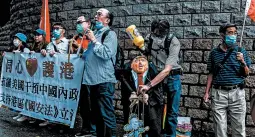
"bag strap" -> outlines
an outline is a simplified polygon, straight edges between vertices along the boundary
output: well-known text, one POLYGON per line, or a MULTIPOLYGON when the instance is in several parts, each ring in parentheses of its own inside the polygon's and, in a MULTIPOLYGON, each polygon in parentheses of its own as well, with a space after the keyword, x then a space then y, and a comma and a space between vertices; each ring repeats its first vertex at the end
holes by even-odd
POLYGON ((106 37, 111 30, 112 29, 110 29, 106 30, 102 35, 101 42, 103 44, 104 41, 106 37))
POLYGON ((148 50, 148 54, 151 54, 152 47, 153 41, 152 37, 151 39, 151 34, 150 32, 149 37, 148 50))
MULTIPOLYGON (((109 29, 107 30, 102 34, 101 43, 103 44, 103 43, 107 35, 109 34, 109 32, 111 31, 111 29, 109 29)), ((116 63, 114 64, 113 59, 111 58, 111 61, 114 67, 116 63)), ((118 47, 117 47, 117 53, 116 54, 118 54, 119 51, 118 51, 119 50, 118 47)), ((117 45, 117 46, 119 46, 117 45)))
POLYGON ((224 68, 224 65, 227 60, 230 56, 234 49, 235 48, 231 48, 227 54, 221 62, 222 63, 219 63, 218 67, 217 65, 216 74, 215 72, 214 77, 216 77, 221 69, 224 68))
MULTIPOLYGON (((52 44, 55 52, 59 52, 56 46, 52 40, 52 44)), ((69 47, 69 46, 68 45, 68 47, 69 47)))
MULTIPOLYGON (((117 50, 117 54, 121 54, 120 55, 121 57, 121 61, 120 65, 121 69, 124 65, 124 60, 125 62, 124 56, 125 56, 123 51, 121 47, 118 45, 117 50)), ((117 56, 118 58, 119 55, 117 56)))
POLYGON ((169 38, 170 33, 169 33, 164 42, 164 47, 167 57, 169 54, 169 48, 171 44, 172 40, 175 36, 172 34, 171 35, 169 38))
POLYGON ((238 48, 238 52, 241 52, 242 49, 239 45, 238 48))
MULTIPOLYGON (((172 33, 170 37, 169 38, 170 33, 168 33, 164 41, 164 49, 167 56, 169 55, 169 48, 173 38, 175 37, 172 33)), ((151 34, 149 34, 149 38, 148 49, 149 54, 150 54, 152 49, 153 39, 151 38, 151 34)))

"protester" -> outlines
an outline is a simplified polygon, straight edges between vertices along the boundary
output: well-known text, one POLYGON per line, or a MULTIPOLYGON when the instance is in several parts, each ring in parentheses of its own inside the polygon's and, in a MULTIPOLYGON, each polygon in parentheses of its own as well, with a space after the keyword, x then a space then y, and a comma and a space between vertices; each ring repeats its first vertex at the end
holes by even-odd
MULTIPOLYGON (((82 120, 82 129, 74 136, 76 137, 80 137, 87 136, 91 135, 96 136, 96 129, 95 120, 92 120, 91 106, 90 105, 91 103, 90 98, 90 94, 89 87, 85 86, 87 85, 82 84, 81 86, 79 104, 80 109, 80 113, 82 120)), ((78 34, 72 39, 73 43, 73 45, 72 52, 75 53, 80 54, 78 53, 83 53, 83 51, 87 50, 88 45, 89 41, 86 36, 86 32, 90 27, 90 20, 86 20, 84 16, 80 16, 77 20, 76 30, 78 34)))
MULTIPOLYGON (((47 44, 48 46, 48 42, 46 42, 46 37, 45 39, 46 33, 44 30, 40 29, 37 29, 33 32, 34 36, 34 41, 31 47, 30 48, 30 53, 40 53, 42 49, 43 50, 44 49, 45 51, 47 44)), ((36 122, 37 120, 33 118, 28 118, 30 119, 29 122, 30 123, 32 124, 36 122)))
POLYGON ((246 137, 245 128, 245 120, 246 110, 245 91, 244 89, 245 85, 245 78, 249 73, 249 66, 251 65, 251 61, 245 49, 238 46, 236 41, 237 35, 237 26, 234 24, 230 24, 228 23, 221 26, 219 30, 220 35, 222 40, 221 44, 217 47, 213 49, 210 53, 207 64, 207 69, 209 73, 206 86, 204 98, 205 102, 208 102, 210 88, 211 89, 212 109, 215 137, 227 137, 227 113, 229 112, 232 130, 232 137, 246 137))
POLYGON ((14 37, 13 43, 16 48, 12 51, 15 52, 23 52, 28 53, 30 51, 26 43, 27 39, 26 35, 22 33, 16 33, 14 37))
POLYGON ((59 53, 64 54, 68 53, 68 42, 69 40, 65 38, 64 33, 65 35, 65 26, 64 28, 63 24, 59 23, 55 23, 53 26, 53 35, 52 42, 51 42, 47 45, 46 50, 41 50, 41 54, 44 56, 46 56, 46 53, 49 53, 51 57, 52 56, 56 53, 59 53))
POLYGON ((46 32, 44 30, 40 29, 36 29, 34 32, 34 41, 31 47, 31 52, 38 53, 42 52, 40 51, 44 49, 45 50, 47 46, 47 45, 50 43, 46 42, 46 37, 45 39, 46 35, 46 32))
POLYGON ((176 136, 177 119, 179 110, 180 99, 181 93, 181 81, 180 76, 182 73, 182 69, 179 63, 180 41, 175 37, 169 33, 169 28, 170 26, 168 20, 162 19, 164 20, 154 20, 151 25, 151 33, 147 35, 145 40, 149 42, 145 49, 145 53, 150 55, 152 57, 152 61, 157 67, 160 72, 153 80, 145 85, 141 85, 140 91, 146 93, 147 91, 161 82, 165 79, 166 89, 164 89, 167 93, 167 116, 165 125, 165 136, 174 137, 176 136), (165 41, 172 38, 171 42, 169 43, 168 48, 165 48, 165 41))
MULTIPOLYGON (((27 43, 26 45, 27 40, 27 36, 25 34, 21 33, 16 33, 14 37, 13 44, 15 46, 15 50, 14 48, 13 52, 23 52, 28 53, 31 51, 28 48, 27 43)), ((17 116, 13 117, 13 119, 18 121, 21 122, 25 121, 29 118, 28 117, 23 115, 19 113, 17 116)))
MULTIPOLYGON (((157 71, 156 67, 151 61, 149 64, 145 56, 137 56, 137 57, 133 59, 132 63, 129 63, 125 64, 124 70, 123 74, 124 78, 121 83, 121 91, 123 108, 124 118, 124 123, 128 125, 129 115, 131 113, 136 113, 134 112, 130 112, 130 107, 129 107, 131 104, 130 99, 132 99, 138 96, 137 92, 139 89, 139 85, 141 85, 146 84, 156 76, 158 72, 157 71)), ((163 108, 163 93, 162 86, 163 85, 159 84, 158 85, 154 87, 143 96, 143 100, 142 101, 140 101, 145 103, 145 111, 144 109, 145 114, 144 125, 150 127, 149 131, 144 134, 146 134, 150 137, 160 137, 161 135, 161 124, 163 108), (147 100, 146 96, 148 96, 147 100)), ((142 109, 139 110, 140 114, 137 114, 141 116, 143 111, 142 109)), ((139 109, 140 108, 142 108, 141 102, 140 105, 139 109)))
POLYGON ((116 121, 113 104, 113 97, 115 90, 115 83, 117 82, 114 74, 114 70, 115 56, 117 52, 117 37, 115 31, 110 31, 102 43, 102 38, 104 32, 110 29, 109 26, 112 26, 113 16, 107 9, 102 8, 97 11, 95 18, 96 22, 95 29, 95 35, 92 30, 88 30, 86 35, 91 41, 88 46, 88 49, 83 53, 83 57, 85 60, 85 66, 83 78, 83 84, 89 85, 89 91, 91 91, 90 95, 91 99, 91 107, 93 116, 96 120, 96 127, 97 137, 116 137, 116 121))
POLYGON ((83 51, 87 49, 89 41, 89 40, 86 36, 87 31, 90 27, 91 22, 90 21, 89 19, 86 20, 84 16, 80 16, 77 20, 76 25, 76 29, 77 35, 74 36, 72 40, 69 41, 72 42, 72 47, 71 52, 73 53, 75 53, 80 52, 77 54, 83 53, 83 51))
MULTIPOLYGON (((46 50, 44 49, 41 50, 41 54, 44 56, 46 56, 46 53, 49 53, 50 56, 52 56, 56 53, 67 54, 68 52, 68 44, 69 40, 65 38, 64 33, 65 35, 65 26, 64 28, 63 24, 59 23, 55 23, 52 28, 53 28, 53 37, 51 42, 47 45, 46 50)), ((42 126, 47 126, 49 123, 49 121, 44 121, 44 122, 39 124, 39 126, 44 127, 42 126)))

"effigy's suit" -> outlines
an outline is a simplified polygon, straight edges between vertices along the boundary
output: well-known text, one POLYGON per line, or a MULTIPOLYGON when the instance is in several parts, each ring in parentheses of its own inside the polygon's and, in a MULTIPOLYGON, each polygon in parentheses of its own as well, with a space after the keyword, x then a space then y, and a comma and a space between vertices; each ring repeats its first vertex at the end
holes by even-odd
MULTIPOLYGON (((161 131, 162 120, 163 102, 163 92, 161 84, 158 84, 158 85, 150 89, 146 94, 148 94, 149 98, 148 97, 148 102, 145 106, 144 111, 144 126, 149 126, 149 131, 145 132, 147 133, 149 137, 160 137, 161 131)), ((135 92, 137 92, 139 83, 138 80, 139 75, 138 73, 136 79, 134 76, 134 72, 137 72, 134 67, 133 62, 134 64, 134 60, 131 62, 125 64, 124 66, 123 77, 126 82, 124 82, 122 78, 121 88, 122 100, 124 118, 124 122, 125 124, 129 123, 130 105, 131 104, 130 99, 131 95, 135 92)), ((142 84, 146 84, 155 77, 158 73, 155 66, 152 62, 148 63, 146 59, 147 63, 144 64, 147 65, 147 69, 145 73, 143 75, 143 79, 144 83, 142 84)), ((140 108, 138 117, 141 116, 142 110, 142 104, 140 101, 140 108)), ((138 66, 139 68, 139 63, 138 66)), ((141 63, 140 66, 141 68, 141 63)))

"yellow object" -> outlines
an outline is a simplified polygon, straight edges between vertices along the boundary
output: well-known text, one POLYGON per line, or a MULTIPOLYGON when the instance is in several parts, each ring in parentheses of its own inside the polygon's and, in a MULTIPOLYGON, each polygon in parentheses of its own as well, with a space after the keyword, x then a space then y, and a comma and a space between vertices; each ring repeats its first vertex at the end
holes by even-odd
POLYGON ((126 30, 126 31, 131 39, 132 39, 133 43, 139 48, 143 50, 145 49, 144 46, 144 39, 141 35, 136 28, 136 26, 134 25, 130 25, 126 30))

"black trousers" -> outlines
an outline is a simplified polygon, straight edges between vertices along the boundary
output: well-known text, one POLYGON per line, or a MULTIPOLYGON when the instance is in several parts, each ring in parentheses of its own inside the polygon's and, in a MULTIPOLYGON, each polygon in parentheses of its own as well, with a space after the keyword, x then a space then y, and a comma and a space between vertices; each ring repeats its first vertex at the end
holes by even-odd
POLYGON ((153 106, 149 105, 145 105, 145 120, 144 124, 145 126, 149 126, 150 130, 145 133, 146 135, 147 133, 148 137, 161 137, 162 135, 161 136, 162 126, 161 128, 162 124, 163 107, 163 105, 158 105, 158 104, 153 106))
POLYGON ((94 132, 96 132, 95 125, 95 119, 93 119, 91 111, 91 107, 90 94, 89 87, 83 84, 81 86, 80 98, 79 101, 80 113, 82 120, 82 129, 86 131, 89 131, 93 133, 94 132))

